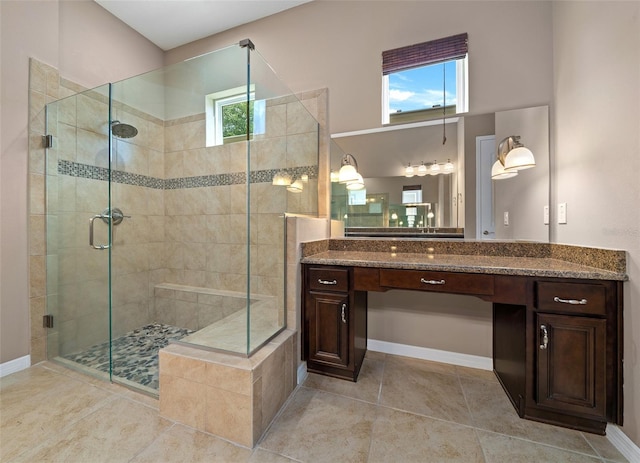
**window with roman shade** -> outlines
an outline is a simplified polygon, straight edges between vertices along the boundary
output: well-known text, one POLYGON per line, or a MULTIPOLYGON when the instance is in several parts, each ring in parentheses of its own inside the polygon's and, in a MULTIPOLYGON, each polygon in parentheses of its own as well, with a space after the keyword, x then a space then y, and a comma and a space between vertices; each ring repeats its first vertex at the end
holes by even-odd
POLYGON ((384 51, 382 55, 383 97, 383 123, 410 122, 440 117, 444 114, 456 114, 468 111, 468 89, 467 78, 468 34, 464 33, 443 38, 384 51))

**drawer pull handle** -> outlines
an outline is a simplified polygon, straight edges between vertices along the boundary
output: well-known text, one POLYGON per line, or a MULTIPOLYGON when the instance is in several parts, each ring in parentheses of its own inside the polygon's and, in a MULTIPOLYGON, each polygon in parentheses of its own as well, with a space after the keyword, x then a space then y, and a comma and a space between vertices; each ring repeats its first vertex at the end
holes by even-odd
POLYGON ((318 279, 318 283, 325 285, 337 285, 338 282, 335 279, 330 281, 328 280, 318 279))
POLYGON ((569 304, 574 305, 586 305, 588 301, 585 299, 578 300, 572 299, 563 299, 558 297, 554 297, 554 302, 569 304))
POLYGON ((544 325, 540 325, 540 329, 542 334, 542 344, 539 346, 541 350, 543 350, 547 349, 549 341, 547 327, 544 325))
POLYGON ((425 284, 432 285, 443 285, 445 284, 445 280, 444 279, 438 280, 426 280, 423 278, 421 278, 420 282, 425 284))
POLYGON ((342 322, 346 324, 346 314, 345 316, 346 305, 344 302, 342 305, 341 314, 341 318, 342 322))

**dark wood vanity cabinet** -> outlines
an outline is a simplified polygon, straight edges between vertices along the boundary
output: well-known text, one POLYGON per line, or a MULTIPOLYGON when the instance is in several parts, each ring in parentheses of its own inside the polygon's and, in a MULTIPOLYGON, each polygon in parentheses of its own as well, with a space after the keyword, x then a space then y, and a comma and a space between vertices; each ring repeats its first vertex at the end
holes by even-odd
POLYGON ((367 321, 366 302, 366 292, 352 290, 353 274, 352 269, 326 266, 303 266, 304 289, 303 294, 303 354, 307 362, 308 371, 321 373, 350 380, 356 381, 366 352, 366 325, 367 321))
POLYGON ((493 303, 493 361, 495 374, 521 417, 604 435, 607 421, 622 425, 622 282, 618 281, 463 273, 399 269, 303 264, 303 354, 308 370, 356 381, 366 349, 366 291, 383 291, 401 289, 474 295, 493 303))
POLYGON ((530 315, 535 342, 533 359, 534 375, 533 401, 525 411, 525 416, 553 423, 564 422, 575 428, 603 434, 608 421, 622 424, 622 343, 621 323, 622 319, 621 288, 617 282, 602 281, 549 280, 537 280, 535 284, 535 303, 530 315))

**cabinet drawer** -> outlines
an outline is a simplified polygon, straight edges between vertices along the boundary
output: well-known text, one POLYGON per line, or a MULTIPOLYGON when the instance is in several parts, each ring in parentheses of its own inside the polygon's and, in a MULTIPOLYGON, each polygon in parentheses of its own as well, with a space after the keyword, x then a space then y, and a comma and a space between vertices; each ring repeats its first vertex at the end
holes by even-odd
POLYGON ((537 282, 537 308, 540 310, 547 310, 585 314, 606 315, 606 289, 603 285, 593 284, 554 282, 537 282))
POLYGON ((308 275, 309 279, 308 284, 310 289, 314 290, 337 291, 346 292, 349 288, 349 270, 346 268, 312 267, 308 271, 308 275))
POLYGON ((492 275, 480 274, 464 274, 444 272, 404 270, 385 269, 381 269, 379 278, 380 282, 380 286, 391 288, 420 290, 453 293, 480 295, 492 295, 494 291, 494 278, 492 275))

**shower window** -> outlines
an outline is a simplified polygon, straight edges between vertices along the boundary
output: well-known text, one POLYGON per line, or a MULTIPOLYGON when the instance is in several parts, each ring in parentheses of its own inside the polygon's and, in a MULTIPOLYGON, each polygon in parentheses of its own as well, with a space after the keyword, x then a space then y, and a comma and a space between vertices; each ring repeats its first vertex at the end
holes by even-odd
POLYGON ((206 108, 206 143, 207 147, 247 140, 247 114, 249 118, 249 134, 250 138, 255 134, 265 134, 265 104, 264 100, 255 101, 255 86, 252 85, 248 103, 247 98, 246 87, 240 87, 207 95, 205 100, 206 108))

